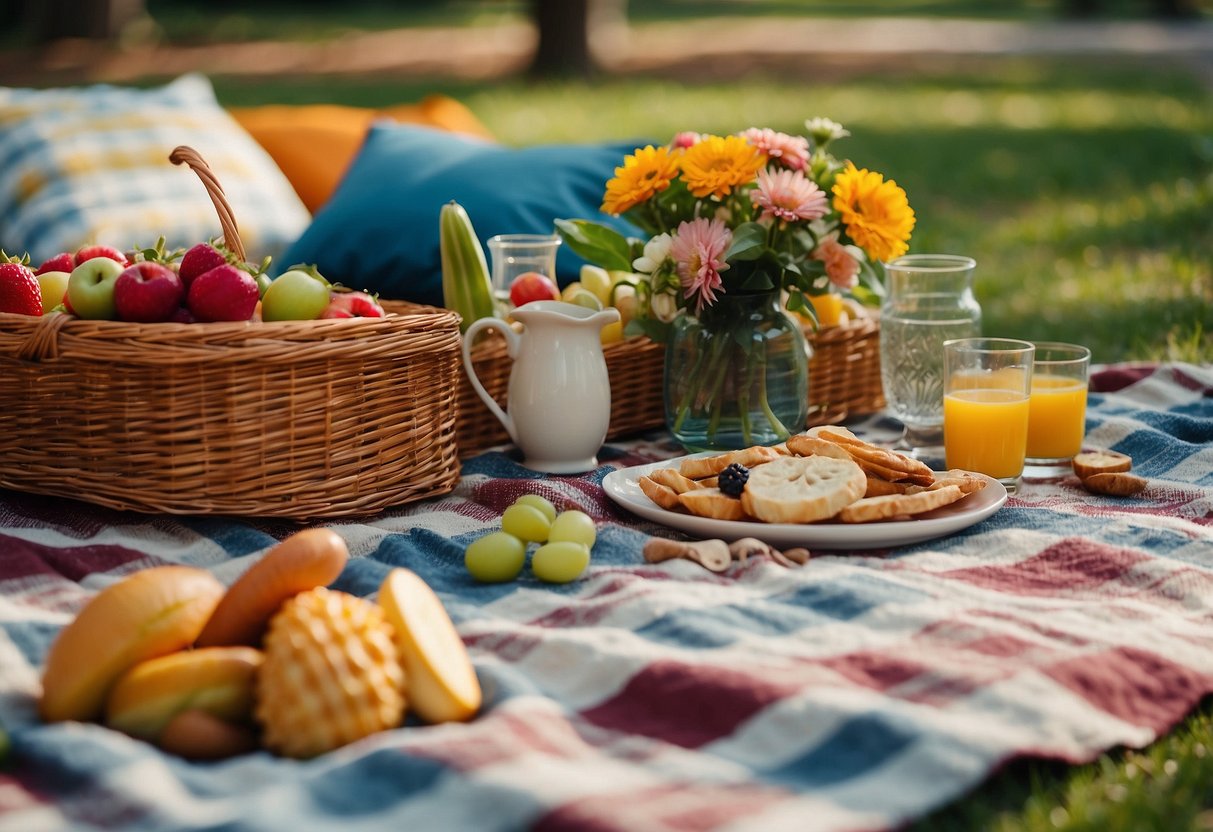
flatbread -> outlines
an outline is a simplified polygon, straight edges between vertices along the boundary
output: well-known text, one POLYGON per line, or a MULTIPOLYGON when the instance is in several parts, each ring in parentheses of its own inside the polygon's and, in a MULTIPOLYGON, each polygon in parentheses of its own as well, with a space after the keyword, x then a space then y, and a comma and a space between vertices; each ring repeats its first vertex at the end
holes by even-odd
POLYGON ((863 496, 867 487, 867 477, 855 462, 824 456, 783 457, 752 469, 740 500, 748 513, 765 522, 778 523, 808 523, 826 519, 835 515, 845 506, 863 496))

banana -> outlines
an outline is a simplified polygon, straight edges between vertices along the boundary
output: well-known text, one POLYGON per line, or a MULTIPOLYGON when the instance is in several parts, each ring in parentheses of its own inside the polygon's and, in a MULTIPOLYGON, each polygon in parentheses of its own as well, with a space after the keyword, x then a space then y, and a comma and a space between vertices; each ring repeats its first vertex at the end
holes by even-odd
POLYGON ((494 316, 495 306, 487 263, 482 247, 464 208, 455 201, 449 201, 440 211, 440 247, 444 305, 462 316, 460 327, 463 333, 477 319, 494 316))

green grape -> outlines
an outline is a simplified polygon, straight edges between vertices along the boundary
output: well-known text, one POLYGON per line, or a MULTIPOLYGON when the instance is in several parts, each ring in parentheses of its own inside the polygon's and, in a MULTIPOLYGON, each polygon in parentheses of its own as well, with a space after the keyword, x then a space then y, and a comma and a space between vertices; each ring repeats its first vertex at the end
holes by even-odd
POLYGON ((593 548, 596 538, 596 527, 594 522, 588 514, 578 510, 568 510, 560 513, 552 523, 547 539, 551 542, 570 541, 579 543, 589 548, 593 548))
POLYGON ((472 577, 481 582, 491 583, 508 581, 516 577, 521 571, 525 562, 525 544, 518 538, 503 531, 495 531, 487 534, 472 542, 467 548, 465 554, 465 566, 472 577))
POLYGON ((514 505, 529 505, 538 509, 547 517, 549 523, 555 520, 557 513, 555 506, 548 500, 540 495, 536 494, 524 494, 515 501, 514 505))
POLYGON ((535 576, 541 580, 550 583, 567 583, 577 578, 584 572, 590 561, 590 549, 583 544, 571 541, 549 542, 536 550, 532 558, 531 569, 535 576))
POLYGON ((541 510, 531 505, 523 504, 514 504, 505 510, 502 517, 502 529, 506 532, 525 542, 547 542, 552 523, 541 510))

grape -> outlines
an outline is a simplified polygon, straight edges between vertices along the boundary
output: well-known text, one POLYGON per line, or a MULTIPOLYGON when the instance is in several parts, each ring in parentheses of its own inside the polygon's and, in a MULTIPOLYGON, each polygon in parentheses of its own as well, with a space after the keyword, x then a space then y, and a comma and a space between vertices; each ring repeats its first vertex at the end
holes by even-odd
POLYGON ((592 548, 596 539, 596 525, 590 516, 580 510, 568 510, 560 513, 552 523, 550 530, 546 539, 550 542, 572 541, 584 545, 587 549, 592 548))
POLYGON ((549 523, 555 520, 557 513, 555 507, 550 501, 538 494, 524 494, 515 501, 514 505, 529 505, 538 509, 547 517, 549 523))
POLYGON ((581 543, 570 541, 549 542, 536 550, 532 558, 531 567, 535 576, 541 580, 550 583, 567 583, 579 577, 587 567, 590 560, 590 549, 581 543))
POLYGON ((502 529, 525 542, 546 542, 548 538, 551 522, 541 510, 530 505, 522 504, 515 504, 506 509, 502 517, 502 529))
POLYGON ((489 583, 508 581, 516 577, 522 570, 525 560, 525 544, 518 538, 503 531, 496 531, 485 535, 472 542, 467 548, 465 554, 465 565, 470 574, 478 581, 489 583))

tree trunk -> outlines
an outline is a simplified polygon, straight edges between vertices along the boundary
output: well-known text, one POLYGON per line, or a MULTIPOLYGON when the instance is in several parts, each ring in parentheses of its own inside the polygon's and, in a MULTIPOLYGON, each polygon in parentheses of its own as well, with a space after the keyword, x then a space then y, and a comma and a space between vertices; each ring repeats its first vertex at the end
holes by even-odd
POLYGON ((595 45, 600 46, 621 30, 626 17, 626 0, 532 0, 532 16, 538 30, 539 38, 537 49, 531 65, 531 74, 543 77, 588 77, 598 68, 595 58, 595 45))

